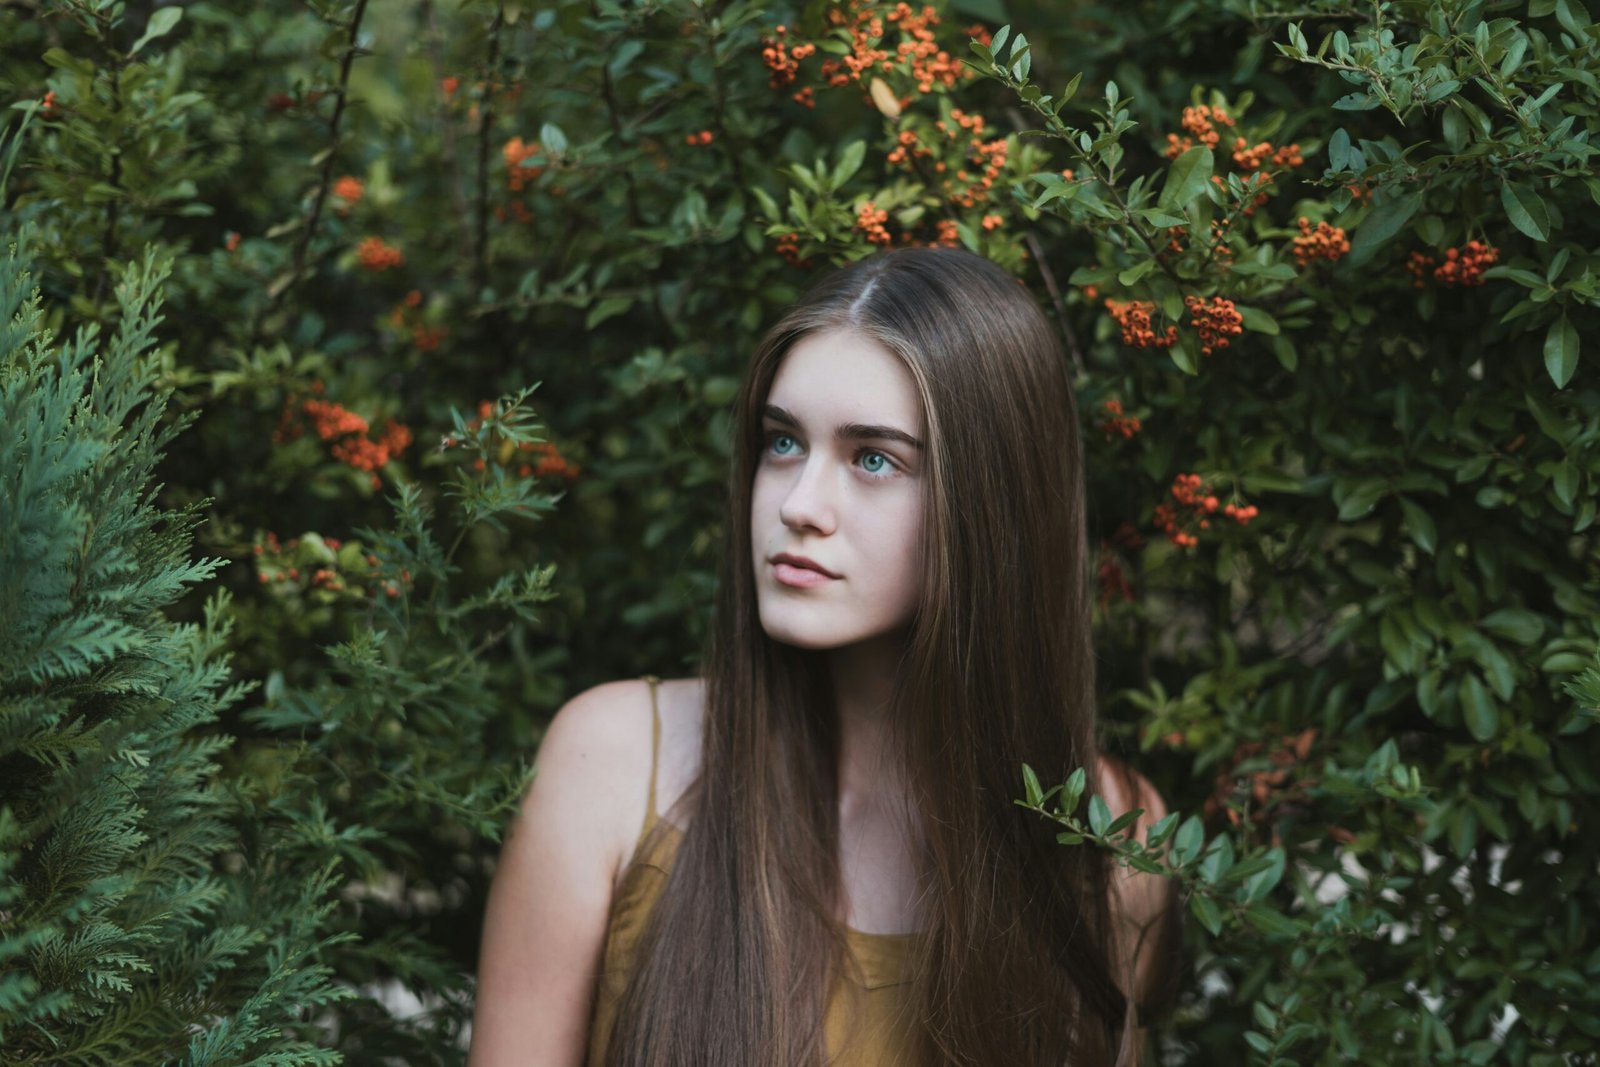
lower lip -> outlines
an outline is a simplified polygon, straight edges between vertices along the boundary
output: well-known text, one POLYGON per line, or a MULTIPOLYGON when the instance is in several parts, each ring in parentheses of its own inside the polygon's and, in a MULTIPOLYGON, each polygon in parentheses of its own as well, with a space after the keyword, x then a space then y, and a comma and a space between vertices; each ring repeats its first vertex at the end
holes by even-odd
POLYGON ((799 588, 810 588, 835 580, 834 578, 811 569, 796 566, 786 563, 775 563, 773 567, 774 578, 782 584, 799 588))

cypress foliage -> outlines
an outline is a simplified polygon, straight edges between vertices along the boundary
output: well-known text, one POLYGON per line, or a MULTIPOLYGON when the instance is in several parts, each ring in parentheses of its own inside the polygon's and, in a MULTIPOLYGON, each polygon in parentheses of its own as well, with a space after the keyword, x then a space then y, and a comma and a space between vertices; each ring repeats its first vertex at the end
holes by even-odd
POLYGON ((313 957, 331 898, 326 875, 260 897, 235 829, 236 801, 217 779, 214 758, 232 743, 213 723, 251 687, 229 682, 227 595, 210 599, 202 624, 176 625, 161 615, 191 585, 211 578, 221 561, 188 557, 199 504, 174 512, 155 508, 151 470, 190 419, 168 417, 151 348, 166 267, 153 253, 123 270, 117 292, 120 326, 104 344, 93 326, 58 344, 29 280, 26 233, 0 260, 0 500, 0 1047, 5 1063, 331 1063, 337 1055, 313 1048, 299 1013, 343 997, 313 957))

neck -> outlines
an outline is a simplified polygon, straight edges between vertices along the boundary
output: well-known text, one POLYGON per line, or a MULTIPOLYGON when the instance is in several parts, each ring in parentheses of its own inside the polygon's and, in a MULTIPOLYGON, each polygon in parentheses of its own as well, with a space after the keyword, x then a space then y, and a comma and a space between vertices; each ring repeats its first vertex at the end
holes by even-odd
POLYGON ((890 746, 889 712, 905 636, 892 634, 867 642, 832 651, 829 659, 839 731, 839 803, 842 817, 891 806, 905 799, 904 773, 890 746))

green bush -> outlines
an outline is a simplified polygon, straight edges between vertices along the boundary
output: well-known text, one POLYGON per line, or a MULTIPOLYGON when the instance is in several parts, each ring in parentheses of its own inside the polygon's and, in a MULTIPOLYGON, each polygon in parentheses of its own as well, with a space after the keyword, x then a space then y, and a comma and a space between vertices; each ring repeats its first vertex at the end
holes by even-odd
POLYGON ((213 577, 221 561, 188 558, 196 510, 161 511, 150 502, 150 470, 188 420, 169 419, 150 350, 160 321, 157 286, 166 272, 151 255, 125 269, 114 289, 120 328, 102 349, 92 328, 58 344, 29 285, 26 235, 0 262, 0 466, 0 739, 0 1032, 7 1063, 239 1062, 258 1054, 283 1062, 335 1062, 298 1025, 301 1009, 334 1004, 345 996, 313 957, 333 902, 325 875, 287 886, 263 886, 238 871, 241 843, 232 795, 216 778, 217 758, 234 740, 212 727, 250 687, 228 683, 228 597, 220 592, 207 601, 204 625, 174 624, 160 615, 187 587, 213 577))
POLYGON ((195 517, 201 551, 235 562, 170 609, 179 624, 217 603, 216 634, 248 691, 215 712, 234 741, 213 753, 257 892, 309 892, 332 863, 340 901, 301 941, 352 996, 318 1013, 322 1045, 360 1061, 445 1061, 457 1055, 481 906, 499 827, 522 786, 547 713, 571 692, 610 677, 692 671, 709 605, 731 393, 756 335, 818 270, 892 243, 960 242, 1018 273, 1059 324, 1088 423, 1104 728, 1179 811, 1149 857, 1090 803, 1019 781, 1018 796, 1081 837, 1176 870, 1192 917, 1181 1000, 1152 1043, 1171 1062, 1433 1062, 1590 1063, 1600 1029, 1594 871, 1600 573, 1595 546, 1600 390, 1583 342, 1597 334, 1599 29, 1580 0, 1053 3, 953 0, 936 8, 814 4, 334 0, 250 7, 48 0, 35 18, 0 12, 0 90, 29 121, 5 198, 9 229, 30 223, 51 326, 120 322, 114 280, 150 246, 173 264, 154 365, 188 431, 155 472, 163 508, 195 517), (392 989, 425 994, 415 1015, 392 989))

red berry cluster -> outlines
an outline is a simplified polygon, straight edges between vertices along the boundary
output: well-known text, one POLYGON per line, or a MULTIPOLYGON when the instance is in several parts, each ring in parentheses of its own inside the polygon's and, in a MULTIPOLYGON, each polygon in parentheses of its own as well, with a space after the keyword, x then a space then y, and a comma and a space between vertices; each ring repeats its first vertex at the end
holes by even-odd
POLYGON ((1499 253, 1497 249, 1483 242, 1472 240, 1462 249, 1451 247, 1445 251, 1445 260, 1434 270, 1434 277, 1446 285, 1470 287, 1484 284, 1483 273, 1499 259, 1499 253))
POLYGON ((1163 333, 1157 334, 1152 325, 1152 315, 1156 308, 1152 302, 1135 300, 1122 302, 1108 297, 1103 303, 1121 329, 1122 343, 1138 348, 1164 348, 1175 344, 1177 339, 1177 327, 1168 325, 1163 333))
POLYGON ((401 266, 406 262, 401 250, 386 243, 381 237, 369 236, 360 243, 357 250, 360 265, 371 271, 378 272, 401 266))
POLYGON ((1220 297, 1213 297, 1209 302, 1200 296, 1190 295, 1183 299, 1201 340, 1202 354, 1209 356, 1216 350, 1227 347, 1230 343, 1230 338, 1243 333, 1242 316, 1235 308, 1233 302, 1220 297))
POLYGON ((1217 497, 1206 488, 1200 475, 1187 472, 1176 477, 1170 490, 1174 503, 1163 502, 1155 507, 1154 521, 1172 543, 1180 547, 1193 547, 1198 544, 1197 530, 1210 530, 1210 516, 1220 510, 1241 525, 1246 525, 1259 514, 1256 506, 1221 505, 1217 497))
MULTIPOLYGON (((367 419, 334 402, 314 398, 301 401, 291 400, 286 404, 272 438, 275 443, 284 443, 300 438, 304 432, 303 420, 308 420, 319 439, 330 444, 330 454, 334 459, 370 474, 373 488, 380 488, 381 480, 376 472, 405 450, 412 443, 412 434, 408 427, 396 421, 387 421, 375 441, 368 437, 370 425, 367 419)), ((313 392, 323 393, 322 382, 313 384, 313 392)))
POLYGON ((1124 415, 1121 400, 1109 399, 1102 404, 1102 410, 1108 417, 1098 424, 1100 429, 1106 432, 1108 440, 1114 436, 1131 438, 1141 430, 1141 420, 1136 417, 1124 415))
POLYGON ((697 132, 692 132, 685 137, 685 144, 692 146, 702 146, 709 145, 714 139, 714 135, 712 131, 707 128, 697 132))
POLYGON ((1471 240, 1462 248, 1452 247, 1446 250, 1444 261, 1440 262, 1424 252, 1414 251, 1409 254, 1405 268, 1413 276, 1413 288, 1424 288, 1428 274, 1449 287, 1473 287, 1484 285, 1483 273, 1499 259, 1499 250, 1485 242, 1471 240))

